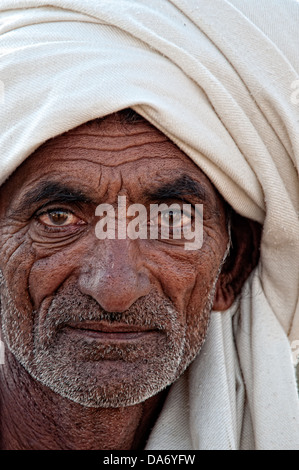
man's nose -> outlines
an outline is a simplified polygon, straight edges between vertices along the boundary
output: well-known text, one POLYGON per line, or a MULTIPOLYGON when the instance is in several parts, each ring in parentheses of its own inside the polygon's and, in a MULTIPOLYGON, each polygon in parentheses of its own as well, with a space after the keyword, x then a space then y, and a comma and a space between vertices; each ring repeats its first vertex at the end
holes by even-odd
POLYGON ((134 249, 131 241, 125 240, 102 240, 93 251, 89 253, 79 276, 79 287, 82 293, 93 297, 101 306, 106 312, 122 312, 126 310, 139 298, 146 295, 150 292, 150 281, 147 271, 143 269, 138 249, 134 249))

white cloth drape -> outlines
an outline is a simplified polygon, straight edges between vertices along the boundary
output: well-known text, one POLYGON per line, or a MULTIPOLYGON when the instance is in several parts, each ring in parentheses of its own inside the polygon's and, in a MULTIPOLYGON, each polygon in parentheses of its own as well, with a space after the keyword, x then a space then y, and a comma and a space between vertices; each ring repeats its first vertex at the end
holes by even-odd
POLYGON ((0 79, 2 94, 0 109, 0 185, 45 140, 92 119, 131 106, 165 133, 206 173, 225 198, 238 212, 263 224, 260 264, 246 284, 239 299, 229 311, 222 313, 213 312, 207 340, 201 352, 186 374, 174 385, 148 442, 148 449, 299 449, 299 409, 290 343, 299 340, 298 288, 299 284, 299 192, 298 187, 299 137, 299 2, 294 0, 0 0, 0 79))

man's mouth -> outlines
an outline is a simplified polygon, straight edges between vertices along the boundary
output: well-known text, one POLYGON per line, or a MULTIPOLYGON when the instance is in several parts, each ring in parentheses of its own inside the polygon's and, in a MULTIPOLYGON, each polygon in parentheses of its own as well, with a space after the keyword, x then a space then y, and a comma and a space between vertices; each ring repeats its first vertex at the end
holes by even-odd
POLYGON ((81 321, 79 322, 73 322, 69 323, 64 327, 64 331, 70 334, 88 337, 102 341, 128 341, 139 340, 153 334, 159 333, 158 329, 153 329, 148 327, 132 325, 118 322, 112 323, 105 321, 81 321))

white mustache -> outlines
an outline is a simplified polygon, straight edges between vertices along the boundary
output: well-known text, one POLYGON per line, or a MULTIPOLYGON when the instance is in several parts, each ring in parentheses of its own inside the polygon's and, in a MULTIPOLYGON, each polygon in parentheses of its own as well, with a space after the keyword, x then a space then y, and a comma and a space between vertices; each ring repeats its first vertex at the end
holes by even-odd
POLYGON ((39 310, 34 313, 35 317, 35 324, 41 341, 51 341, 53 337, 59 330, 71 323, 88 322, 99 322, 103 321, 114 326, 116 323, 131 325, 135 327, 153 329, 162 331, 166 329, 167 325, 177 319, 178 313, 171 303, 154 292, 138 299, 128 310, 121 312, 108 312, 102 309, 95 299, 87 295, 83 294, 76 288, 66 289, 63 293, 57 292, 48 305, 44 303, 39 310))

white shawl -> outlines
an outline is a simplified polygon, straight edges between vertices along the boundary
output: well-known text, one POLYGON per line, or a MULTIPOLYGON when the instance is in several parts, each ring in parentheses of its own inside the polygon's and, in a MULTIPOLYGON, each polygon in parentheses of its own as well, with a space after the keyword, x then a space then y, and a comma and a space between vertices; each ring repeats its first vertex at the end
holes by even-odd
POLYGON ((0 0, 0 184, 44 141, 94 118, 131 106, 172 139, 201 168, 236 211, 263 224, 260 264, 244 287, 241 296, 230 310, 224 313, 213 312, 208 336, 202 351, 184 376, 175 383, 148 442, 147 449, 299 449, 299 407, 290 345, 299 345, 299 316, 298 297, 299 275, 299 212, 298 174, 299 148, 299 2, 293 0, 0 0))

